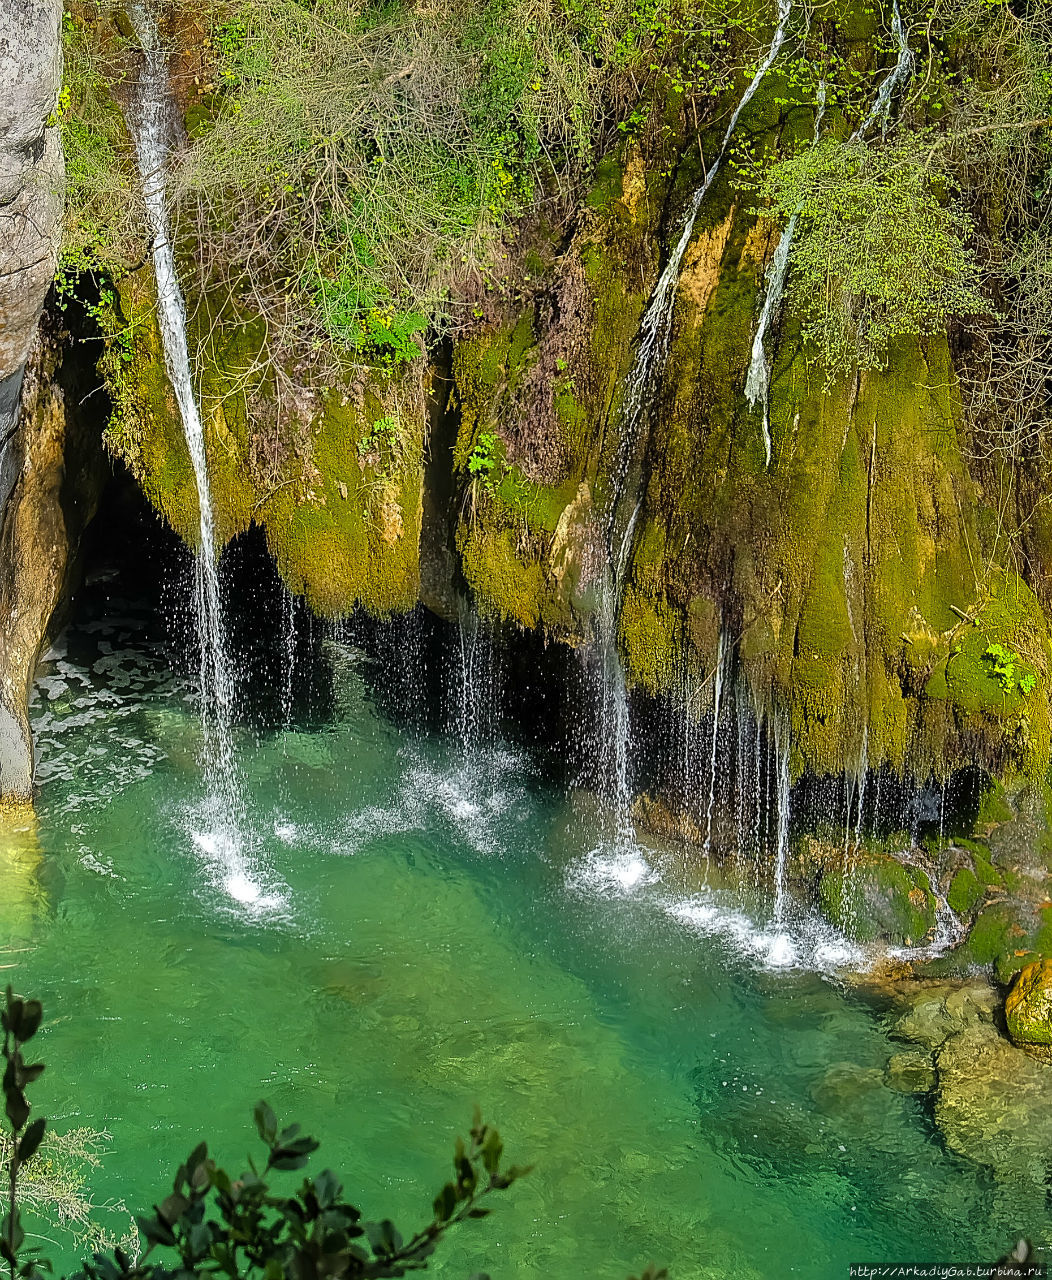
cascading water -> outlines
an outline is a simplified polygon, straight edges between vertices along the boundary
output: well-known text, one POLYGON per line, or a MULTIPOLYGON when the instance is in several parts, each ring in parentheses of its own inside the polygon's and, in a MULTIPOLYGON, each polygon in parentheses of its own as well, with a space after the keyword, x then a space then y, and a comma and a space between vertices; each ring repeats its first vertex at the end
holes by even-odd
MULTIPOLYGON (((783 298, 791 248, 802 207, 798 205, 781 235, 768 273, 766 293, 752 344, 749 368, 745 385, 745 396, 752 408, 760 404, 766 465, 770 465, 772 453, 769 410, 770 378, 771 366, 766 350, 767 336, 783 298)), ((913 58, 897 0, 893 0, 892 30, 897 42, 898 54, 896 65, 882 83, 876 99, 861 126, 852 136, 852 141, 879 125, 882 133, 886 134, 892 99, 911 69, 913 58)), ((818 92, 814 140, 817 144, 826 104, 826 89, 823 81, 818 92)))
POLYGON ((632 816, 632 730, 627 688, 617 640, 618 613, 627 561, 639 508, 638 503, 629 520, 616 552, 611 558, 600 585, 597 623, 599 660, 598 671, 599 680, 600 728, 603 738, 600 748, 607 752, 608 767, 600 783, 600 792, 613 818, 615 841, 620 847, 634 843, 635 832, 632 816))
POLYGON ((199 691, 203 737, 202 765, 208 792, 205 818, 211 830, 193 833, 197 848, 215 865, 226 893, 242 903, 259 903, 263 898, 242 850, 241 787, 234 756, 231 727, 235 687, 228 654, 216 550, 215 523, 209 485, 203 425, 192 383, 187 334, 185 304, 178 278, 167 208, 166 170, 175 139, 175 109, 168 76, 168 59, 153 15, 142 5, 133 5, 130 12, 144 57, 134 109, 128 123, 133 135, 149 228, 156 281, 158 318, 167 372, 180 415, 195 480, 199 507, 199 544, 195 557, 194 606, 199 652, 199 691))
POLYGON ((475 755, 481 747, 492 742, 500 698, 499 677, 491 625, 483 621, 469 605, 463 605, 457 632, 457 649, 455 671, 455 699, 450 718, 450 729, 458 740, 462 753, 467 757, 475 755))
POLYGON ((898 51, 896 65, 882 83, 876 99, 860 128, 853 137, 862 136, 871 129, 879 125, 883 136, 887 131, 892 99, 909 74, 913 64, 913 55, 910 49, 907 32, 902 19, 898 0, 893 0, 892 32, 896 39, 898 51))
POLYGON ((739 120, 777 58, 784 42, 793 0, 778 0, 778 23, 766 55, 738 103, 725 132, 718 155, 691 198, 680 235, 659 278, 643 318, 634 362, 627 379, 621 417, 621 434, 610 471, 611 495, 607 507, 605 538, 607 563, 600 582, 597 616, 597 638, 601 745, 610 752, 610 764, 602 790, 613 811, 618 843, 633 842, 635 833, 631 817, 631 720, 624 674, 617 643, 617 625, 634 526, 640 508, 637 500, 624 530, 619 532, 619 514, 624 505, 640 425, 666 357, 676 290, 683 259, 706 195, 720 169, 739 120))
POLYGON ((663 365, 667 350, 676 288, 684 255, 692 237, 695 224, 706 195, 719 171, 740 118, 778 57, 783 44, 792 7, 792 0, 778 0, 778 24, 766 55, 734 111, 715 160, 691 199, 680 236, 657 283, 642 322, 636 359, 626 385, 625 416, 629 437, 633 436, 635 427, 647 400, 646 392, 663 365))
POLYGON ((282 680, 281 699, 282 721, 285 729, 291 728, 293 712, 293 693, 297 655, 296 614, 296 599, 286 588, 282 598, 282 680))
MULTIPOLYGON (((767 336, 780 306, 784 292, 791 249, 802 208, 801 204, 794 211, 780 237, 767 278, 767 289, 752 345, 750 363, 745 385, 745 395, 751 407, 761 404, 763 441, 765 450, 765 465, 770 466, 772 454, 769 407, 771 363, 766 350, 767 336)), ((826 89, 823 81, 818 90, 813 143, 817 144, 826 105, 826 89)))
POLYGON ((773 737, 776 756, 776 783, 777 805, 775 877, 773 919, 775 926, 780 928, 784 924, 786 912, 786 880, 789 844, 791 789, 787 735, 785 727, 776 720, 773 737))
POLYGON ((721 625, 718 637, 716 663, 713 674, 714 681, 713 702, 713 719, 709 768, 709 789, 706 810, 706 831, 703 849, 706 856, 710 854, 712 839, 712 824, 716 787, 717 755, 719 740, 720 715, 724 677, 725 653, 725 634, 721 625))

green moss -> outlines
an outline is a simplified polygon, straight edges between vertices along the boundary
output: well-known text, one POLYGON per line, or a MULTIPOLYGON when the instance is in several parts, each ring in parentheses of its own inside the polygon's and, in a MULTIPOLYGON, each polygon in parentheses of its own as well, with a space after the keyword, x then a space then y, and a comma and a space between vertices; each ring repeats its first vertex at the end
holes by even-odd
POLYGON ((494 530, 476 525, 468 530, 460 549, 464 574, 476 597, 501 616, 528 630, 541 625, 544 605, 549 595, 542 565, 535 559, 525 559, 518 554, 514 532, 509 529, 494 530))
POLYGON ((983 894, 983 888, 974 872, 968 868, 961 868, 955 874, 949 888, 946 899, 949 906, 957 915, 967 915, 972 911, 983 894))
POLYGON ((621 199, 623 192, 623 167, 616 156, 608 155, 600 160, 596 167, 593 185, 585 198, 585 203, 588 207, 598 211, 606 211, 613 202, 621 199))
POLYGON ((619 640, 624 662, 626 678, 630 684, 640 684, 652 693, 671 687, 676 679, 682 651, 682 629, 679 612, 669 607, 667 600, 647 594, 631 583, 624 592, 620 621, 619 640))
POLYGON ((976 831, 987 833, 995 826, 1011 820, 1013 815, 1003 784, 994 779, 982 794, 976 819, 976 831))
POLYGON ((992 964, 1003 954, 1025 949, 1022 944, 1026 938, 1026 934, 1017 921, 1015 908, 1007 903, 997 903, 983 909, 976 918, 966 939, 958 953, 963 961, 983 966, 992 964))
POLYGON ((829 867, 823 872, 819 885, 819 900, 825 914, 839 929, 861 941, 869 941, 879 937, 894 942, 920 942, 935 926, 935 901, 926 877, 921 873, 906 867, 890 855, 874 850, 860 851, 851 867, 829 867))
POLYGON ((310 433, 311 479, 279 489, 264 504, 260 515, 280 571, 294 593, 304 596, 313 610, 323 615, 344 614, 359 604, 379 615, 413 608, 419 593, 419 546, 422 506, 421 438, 419 424, 405 424, 397 461, 374 466, 360 456, 358 446, 380 413, 380 404, 368 395, 362 406, 330 394, 310 433))

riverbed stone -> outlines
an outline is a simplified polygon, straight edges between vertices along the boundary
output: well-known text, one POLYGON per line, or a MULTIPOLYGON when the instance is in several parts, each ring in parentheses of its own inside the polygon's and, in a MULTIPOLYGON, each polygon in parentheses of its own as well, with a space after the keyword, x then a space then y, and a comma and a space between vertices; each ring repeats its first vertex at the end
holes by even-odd
POLYGON ((897 1037, 919 1045, 929 1052, 936 1049, 953 1036, 976 1023, 992 1024, 1000 1002, 997 992, 986 979, 979 978, 965 984, 941 983, 897 987, 896 996, 905 1009, 891 1029, 897 1037))
POLYGON ((936 1075, 932 1054, 917 1050, 894 1054, 889 1061, 884 1073, 884 1083, 896 1092, 907 1094, 929 1093, 935 1087, 936 1075))
POLYGON ((993 1025, 977 1021, 946 1041, 936 1055, 937 1083, 934 1116, 948 1149, 991 1167, 999 1178, 1042 1184, 1052 1163, 1052 1068, 1039 1062, 1003 1037, 993 1025))

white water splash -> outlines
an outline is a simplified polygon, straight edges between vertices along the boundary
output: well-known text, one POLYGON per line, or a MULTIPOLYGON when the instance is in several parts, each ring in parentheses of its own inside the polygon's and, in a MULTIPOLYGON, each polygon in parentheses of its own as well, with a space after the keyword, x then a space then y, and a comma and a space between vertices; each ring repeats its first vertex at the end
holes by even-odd
POLYGON ((795 969, 828 973, 865 970, 872 962, 871 956, 816 916, 802 919, 795 930, 758 925, 739 909, 721 903, 716 897, 699 894, 686 899, 673 900, 665 905, 666 913, 700 936, 719 938, 731 947, 736 955, 773 970, 795 969))
POLYGON ((820 917, 801 913, 790 925, 759 924, 724 890, 707 889, 682 897, 669 890, 641 847, 605 845, 570 863, 565 876, 566 890, 575 897, 606 899, 629 899, 677 922, 698 937, 718 939, 732 956, 770 970, 802 970, 833 973, 868 969, 877 957, 850 941, 820 917))
POLYGON ((657 874, 646 861, 640 849, 622 844, 612 844, 599 847, 571 864, 567 870, 566 883, 570 892, 589 897, 627 897, 658 881, 657 874))

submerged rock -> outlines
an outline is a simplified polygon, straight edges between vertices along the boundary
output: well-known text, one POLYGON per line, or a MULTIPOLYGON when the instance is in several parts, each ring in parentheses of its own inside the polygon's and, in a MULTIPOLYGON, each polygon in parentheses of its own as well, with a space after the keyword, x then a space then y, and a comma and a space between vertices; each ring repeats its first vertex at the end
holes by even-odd
POLYGON ((907 1007, 893 1027, 893 1033, 900 1038, 921 1046, 929 1052, 938 1048, 953 1036, 976 1024, 992 1024, 999 1001, 994 988, 982 979, 963 985, 947 983, 899 986, 898 998, 907 1007))
POLYGON ((937 1086, 934 1117, 948 1148, 967 1158, 989 1165, 1000 1178, 1040 1183, 1047 1177, 1052 1149, 1052 1070, 1006 1040, 991 1024, 976 1022, 946 1041, 936 1055, 937 1086))
POLYGON ((934 1087, 937 1080, 932 1055, 918 1051, 912 1051, 893 1055, 889 1061, 883 1077, 886 1085, 897 1092, 906 1094, 929 1093, 934 1087))

